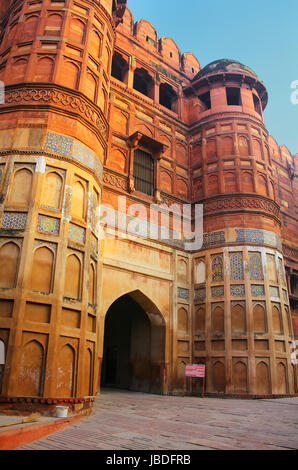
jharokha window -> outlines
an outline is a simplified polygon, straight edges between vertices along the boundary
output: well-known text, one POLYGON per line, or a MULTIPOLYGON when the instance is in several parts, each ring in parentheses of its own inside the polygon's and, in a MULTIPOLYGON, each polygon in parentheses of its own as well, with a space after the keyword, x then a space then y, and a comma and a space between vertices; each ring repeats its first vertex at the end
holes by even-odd
POLYGON ((134 182, 135 190, 141 192, 150 196, 152 196, 154 192, 154 161, 151 155, 139 149, 134 150, 134 159, 133 170, 134 182))

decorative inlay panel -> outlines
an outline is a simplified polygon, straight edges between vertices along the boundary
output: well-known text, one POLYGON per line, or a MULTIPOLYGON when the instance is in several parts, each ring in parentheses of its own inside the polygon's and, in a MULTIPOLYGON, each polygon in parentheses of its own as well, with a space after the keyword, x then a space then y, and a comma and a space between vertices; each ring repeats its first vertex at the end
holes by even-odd
POLYGON ((59 235, 60 225, 60 220, 55 218, 50 217, 41 215, 39 215, 38 218, 37 230, 40 232, 46 233, 54 235, 59 235))
POLYGON ((102 180, 103 167, 96 154, 86 146, 74 139, 64 135, 51 132, 47 132, 46 141, 44 145, 44 150, 50 151, 52 153, 56 153, 63 156, 70 158, 77 161, 86 166, 97 174, 99 180, 102 180))
POLYGON ((27 217, 27 213, 7 212, 3 215, 2 226, 3 229, 7 229, 24 230, 26 226, 27 217))
POLYGON ((251 285, 251 290, 252 296, 264 296, 265 294, 265 289, 263 285, 251 285))
POLYGON ((279 289, 277 287, 271 286, 270 287, 270 296, 273 297, 279 298, 279 289))
POLYGON ((188 289, 178 288, 178 297, 182 299, 187 300, 189 299, 189 291, 188 289))
POLYGON ((206 288, 200 288, 195 290, 195 301, 200 300, 205 300, 206 298, 206 288))
POLYGON ((249 253, 249 267, 250 279, 253 280, 263 280, 262 264, 261 255, 260 253, 249 253))
POLYGON ((214 297, 219 297, 224 296, 224 286, 214 286, 216 287, 211 287, 211 296, 214 297))
POLYGON ((230 286, 231 297, 232 296, 244 296, 245 294, 245 286, 243 285, 233 285, 235 286, 230 286))
POLYGON ((96 259, 98 258, 99 250, 98 241, 96 237, 92 234, 91 235, 90 239, 91 245, 91 255, 95 257, 96 259))
POLYGON ((70 240, 72 240, 76 242, 85 243, 85 229, 83 228, 70 223, 69 228, 69 232, 68 236, 70 240))
POLYGON ((212 281, 217 282, 223 281, 224 277, 223 264, 223 256, 224 255, 220 254, 213 257, 212 258, 212 281))
POLYGON ((243 280, 244 273, 243 270, 243 262, 242 253, 230 253, 230 264, 231 276, 231 280, 243 280))

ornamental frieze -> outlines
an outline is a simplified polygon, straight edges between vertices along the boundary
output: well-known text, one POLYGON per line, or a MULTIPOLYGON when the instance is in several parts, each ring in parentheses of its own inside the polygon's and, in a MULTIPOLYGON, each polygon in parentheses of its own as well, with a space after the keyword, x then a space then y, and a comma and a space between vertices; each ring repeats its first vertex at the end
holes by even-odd
POLYGON ((294 259, 298 260, 298 250, 289 247, 285 245, 282 246, 284 257, 290 258, 291 260, 294 259))
POLYGON ((237 197, 221 198, 204 202, 204 214, 218 211, 222 210, 237 209, 256 209, 264 211, 278 218, 280 214, 280 210, 278 206, 275 202, 261 197, 251 196, 247 196, 243 197, 239 196, 237 197))
POLYGON ((98 129, 104 139, 107 139, 108 127, 105 118, 101 110, 96 106, 89 103, 84 95, 77 95, 72 92, 67 90, 62 87, 56 85, 54 86, 34 86, 34 88, 28 87, 29 86, 18 88, 8 86, 5 97, 5 105, 28 105, 34 104, 50 106, 55 105, 63 108, 64 111, 76 112, 98 129))
POLYGON ((117 188, 121 190, 126 191, 128 190, 128 183, 127 178, 117 175, 106 169, 105 170, 103 174, 103 182, 117 188))

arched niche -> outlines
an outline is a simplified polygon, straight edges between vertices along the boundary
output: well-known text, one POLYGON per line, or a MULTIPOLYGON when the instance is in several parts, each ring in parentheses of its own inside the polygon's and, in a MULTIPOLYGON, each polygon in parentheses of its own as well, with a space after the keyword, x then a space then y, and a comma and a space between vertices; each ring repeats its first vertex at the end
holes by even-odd
POLYGON ((263 361, 261 361, 257 364, 256 369, 256 388, 257 394, 262 395, 266 395, 270 394, 270 374, 269 367, 267 363, 263 361))
POLYGON ((86 206, 85 198, 86 194, 85 193, 85 189, 84 185, 80 180, 79 182, 78 180, 74 182, 72 189, 71 210, 71 215, 76 218, 83 219, 85 218, 85 204, 86 206))
POLYGON ((225 366, 223 361, 217 360, 219 361, 214 362, 213 366, 212 367, 212 377, 213 391, 216 392, 221 392, 219 393, 225 392, 225 366))
POLYGON ((41 292, 45 294, 51 294, 53 287, 53 281, 54 259, 55 257, 53 252, 49 247, 43 246, 38 248, 34 251, 32 268, 30 288, 34 291, 41 292))
POLYGON ((0 249, 0 287, 5 288, 14 288, 16 285, 18 270, 20 251, 20 249, 18 245, 12 242, 8 242, 3 244, 0 249))
POLYGON ((286 364, 281 361, 277 361, 276 370, 276 391, 274 391, 278 394, 287 394, 288 392, 288 376, 287 371, 286 364))
POLYGON ((34 77, 33 81, 36 82, 51 82, 53 74, 54 68, 54 60, 48 57, 39 58, 39 59, 37 63, 34 77))
POLYGON ((254 192, 254 188, 253 177, 252 173, 243 171, 241 174, 242 190, 244 192, 250 192, 248 193, 254 192))
POLYGON ((189 332, 189 324, 188 313, 186 309, 182 307, 178 309, 178 332, 180 335, 181 336, 187 336, 189 332))
POLYGON ((63 22, 63 16, 59 14, 55 13, 48 15, 45 26, 44 33, 45 36, 56 36, 56 37, 61 35, 62 26, 63 22))
POLYGON ((21 360, 18 387, 18 394, 21 396, 28 396, 32 397, 37 396, 42 396, 42 388, 44 364, 44 349, 42 345, 39 341, 35 340, 31 340, 25 344, 22 348, 22 355, 21 360))
POLYGON ((272 308, 272 315, 273 329, 274 333, 280 334, 283 333, 283 327, 281 313, 279 306, 273 305, 272 308))
POLYGON ((216 305, 218 306, 213 306, 211 314, 211 328, 213 332, 222 333, 224 333, 225 328, 224 325, 224 310, 222 306, 216 305))
POLYGON ((75 365, 76 354, 74 349, 70 344, 66 344, 60 349, 57 360, 58 358, 57 371, 58 369, 57 383, 56 396, 66 398, 74 396, 75 392, 75 371, 76 363, 75 365))
POLYGON ((98 31, 93 29, 90 34, 89 45, 88 49, 91 55, 92 54, 95 58, 99 58, 100 57, 101 49, 102 39, 99 32, 98 31))
POLYGON ((14 204, 27 206, 30 202, 32 189, 33 175, 32 171, 26 168, 22 168, 14 171, 12 185, 9 197, 9 203, 14 204))
POLYGON ((259 303, 253 306, 253 324, 254 332, 256 333, 260 333, 267 332, 267 319, 266 315, 265 304, 263 305, 259 303))
POLYGON ((205 305, 203 306, 198 307, 195 313, 195 334, 203 334, 205 333, 206 315, 206 309, 205 305))
POLYGON ((234 392, 247 392, 247 367, 246 363, 240 360, 233 364, 233 370, 232 372, 233 376, 233 380, 234 392))
POLYGON ((28 62, 28 58, 21 58, 16 60, 12 63, 11 68, 9 80, 10 83, 19 83, 24 82, 27 69, 28 62))
POLYGON ((81 293, 81 262, 76 254, 71 254, 67 256, 65 273, 65 277, 64 296, 68 298, 72 298, 78 300, 80 299, 81 293))
POLYGON ((243 136, 239 136, 238 140, 239 154, 242 156, 247 156, 250 154, 249 147, 249 140, 247 137, 243 136))
POLYGON ((51 209, 58 210, 61 208, 62 193, 63 185, 63 178, 58 173, 54 172, 48 172, 45 177, 45 181, 44 183, 41 204, 43 206, 51 209))
POLYGON ((96 271, 95 267, 93 263, 90 264, 89 275, 89 303, 93 305, 96 304, 96 286, 97 288, 96 279, 96 271))
POLYGON ((229 156, 234 155, 234 145, 233 138, 228 136, 221 138, 221 151, 223 156, 229 156))
POLYGON ((231 325, 232 333, 236 333, 241 334, 245 333, 247 329, 246 320, 246 313, 244 305, 238 303, 234 305, 232 303, 231 314, 231 325))
POLYGON ((225 172, 224 174, 225 192, 228 193, 235 193, 237 190, 236 174, 233 172, 225 172))
POLYGON ((60 77, 60 83, 65 86, 73 90, 77 89, 80 72, 80 68, 78 64, 74 63, 73 61, 65 60, 63 64, 63 65, 60 77))
POLYGON ((79 44, 83 44, 85 36, 85 30, 86 26, 84 22, 77 18, 72 18, 70 22, 68 36, 68 41, 71 42, 79 44))

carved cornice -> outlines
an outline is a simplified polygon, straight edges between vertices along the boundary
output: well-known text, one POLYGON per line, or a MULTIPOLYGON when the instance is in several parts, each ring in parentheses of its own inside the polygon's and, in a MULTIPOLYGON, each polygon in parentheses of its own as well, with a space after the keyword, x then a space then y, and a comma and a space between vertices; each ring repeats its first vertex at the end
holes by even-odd
POLYGON ((45 84, 25 84, 21 85, 11 85, 6 87, 5 100, 5 104, 0 106, 0 113, 4 113, 9 109, 19 107, 29 107, 38 106, 38 110, 47 110, 56 109, 66 114, 76 115, 80 117, 91 125, 95 132, 100 134, 103 140, 106 141, 108 133, 108 124, 101 109, 81 93, 66 88, 59 85, 45 84))
POLYGON ((268 215, 273 216, 278 222, 280 225, 280 209, 278 205, 274 201, 264 197, 257 195, 238 195, 236 196, 221 196, 214 198, 206 199, 200 202, 204 207, 204 214, 216 214, 224 212, 239 212, 243 211, 264 212, 268 215))

